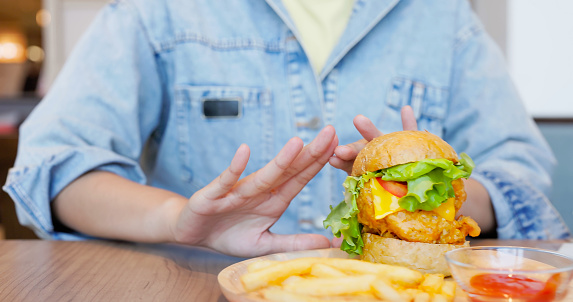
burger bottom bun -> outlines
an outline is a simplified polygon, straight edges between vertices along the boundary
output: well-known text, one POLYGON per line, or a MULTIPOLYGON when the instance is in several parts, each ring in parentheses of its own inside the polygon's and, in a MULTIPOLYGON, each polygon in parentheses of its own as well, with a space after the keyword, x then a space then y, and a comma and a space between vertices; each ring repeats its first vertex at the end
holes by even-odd
POLYGON ((463 244, 458 245, 450 244, 437 244, 414 242, 410 242, 398 239, 382 237, 374 234, 367 233, 363 233, 362 236, 364 243, 363 253, 361 259, 370 262, 397 265, 406 267, 417 270, 423 273, 438 273, 449 277, 451 274, 444 255, 448 251, 455 249, 469 246, 468 240, 463 244))

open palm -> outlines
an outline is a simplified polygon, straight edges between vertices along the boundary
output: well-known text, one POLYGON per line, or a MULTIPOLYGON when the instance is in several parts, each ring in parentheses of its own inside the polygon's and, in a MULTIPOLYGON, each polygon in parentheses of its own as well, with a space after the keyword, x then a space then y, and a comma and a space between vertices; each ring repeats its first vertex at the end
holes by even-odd
POLYGON ((277 252, 330 247, 329 239, 321 235, 306 234, 290 235, 279 235, 271 233, 269 229, 279 218, 289 205, 291 201, 302 189, 324 166, 332 155, 338 142, 333 126, 326 126, 309 145, 305 146, 300 138, 294 138, 288 141, 276 157, 264 167, 243 179, 239 179, 248 162, 250 151, 246 144, 239 147, 229 167, 216 179, 192 196, 181 213, 174 229, 176 241, 183 243, 203 245, 231 255, 249 257, 277 252))

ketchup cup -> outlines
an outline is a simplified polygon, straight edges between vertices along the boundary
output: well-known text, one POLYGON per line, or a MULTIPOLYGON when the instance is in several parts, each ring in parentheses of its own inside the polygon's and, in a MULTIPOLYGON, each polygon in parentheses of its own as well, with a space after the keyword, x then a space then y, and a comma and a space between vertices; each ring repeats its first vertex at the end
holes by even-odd
POLYGON ((561 301, 566 297, 573 275, 573 259, 551 251, 539 249, 520 247, 470 247, 457 249, 447 252, 445 256, 454 279, 457 283, 468 295, 471 301, 478 302, 494 302, 501 301, 524 302, 538 302, 561 301))

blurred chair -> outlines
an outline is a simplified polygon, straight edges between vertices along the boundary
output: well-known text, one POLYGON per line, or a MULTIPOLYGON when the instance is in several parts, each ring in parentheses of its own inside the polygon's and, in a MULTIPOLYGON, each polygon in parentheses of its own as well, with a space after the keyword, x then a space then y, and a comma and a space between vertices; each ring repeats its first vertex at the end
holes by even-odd
MULTIPOLYGON (((14 204, 8 194, 3 191, 0 191, 0 221, 4 229, 5 239, 34 239, 38 238, 31 230, 20 225, 16 216, 14 204)), ((13 165, 16 157, 18 137, 16 132, 11 134, 4 134, 0 135, 0 146, 2 146, 2 152, 0 152, 0 184, 4 185, 8 171, 13 165)))

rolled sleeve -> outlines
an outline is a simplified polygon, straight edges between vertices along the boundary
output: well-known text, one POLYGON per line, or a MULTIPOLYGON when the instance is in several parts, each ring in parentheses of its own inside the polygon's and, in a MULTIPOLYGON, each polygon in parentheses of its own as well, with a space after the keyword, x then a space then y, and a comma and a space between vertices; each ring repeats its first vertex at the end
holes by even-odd
POLYGON ((95 148, 70 148, 69 150, 50 157, 40 166, 19 166, 10 170, 6 184, 3 188, 14 200, 19 221, 22 225, 32 228, 41 239, 74 239, 91 238, 82 234, 58 233, 54 229, 50 208, 50 202, 69 183, 85 173, 94 169, 108 171, 141 183, 145 183, 145 177, 137 162, 121 156, 115 153, 95 148))
POLYGON ((489 192, 495 210, 498 227, 497 232, 500 239, 565 239, 571 237, 569 230, 559 214, 545 195, 529 184, 514 178, 502 171, 493 171, 481 170, 474 173, 473 177, 481 183, 489 192))

